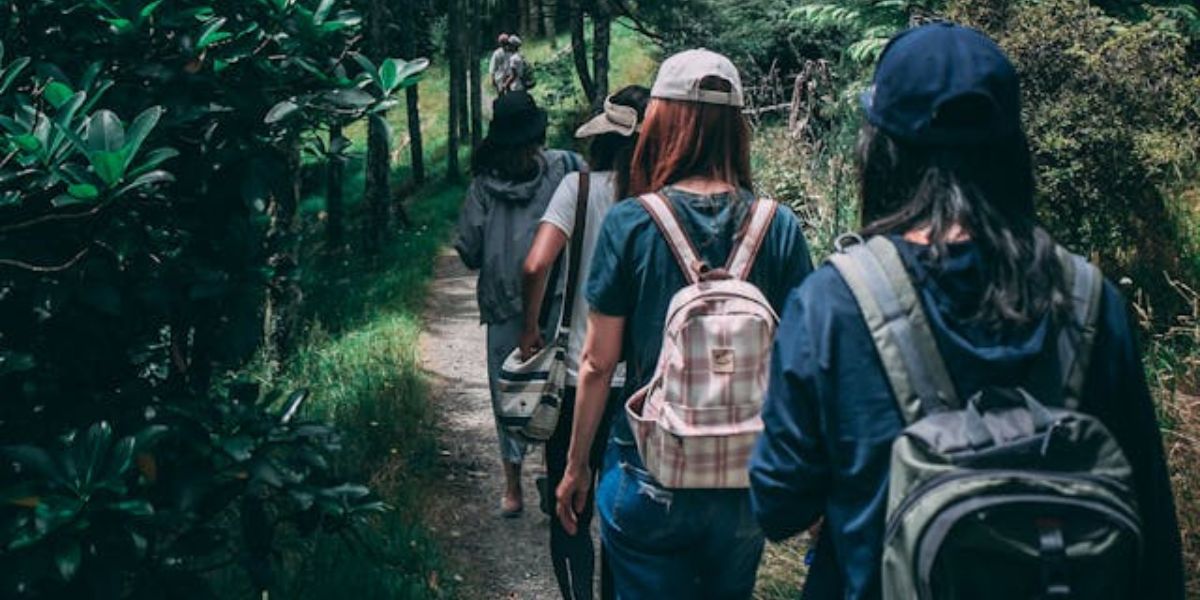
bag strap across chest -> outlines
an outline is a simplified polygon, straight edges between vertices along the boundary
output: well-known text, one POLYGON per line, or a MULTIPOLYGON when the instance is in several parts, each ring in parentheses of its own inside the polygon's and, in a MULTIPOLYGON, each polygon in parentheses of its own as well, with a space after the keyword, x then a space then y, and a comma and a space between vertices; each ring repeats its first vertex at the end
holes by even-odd
MULTIPOLYGON (((943 410, 960 408, 962 403, 940 353, 923 307, 895 245, 885 236, 877 236, 866 242, 851 246, 830 257, 829 261, 839 272, 854 296, 868 328, 905 422, 910 424, 929 414, 943 410)), ((1074 410, 1078 408, 1095 336, 1103 281, 1098 269, 1083 259, 1059 247, 1058 252, 1071 293, 1073 304, 1073 322, 1061 328, 1056 344, 1065 407, 1074 410)))
POLYGON ((571 325, 574 304, 576 300, 577 290, 580 273, 581 257, 586 224, 590 191, 590 174, 589 169, 586 165, 582 165, 579 170, 579 185, 575 211, 575 217, 568 252, 568 265, 566 286, 560 318, 560 331, 568 331, 571 325))
POLYGON ((650 215, 665 238, 689 285, 705 280, 729 278, 744 280, 748 278, 777 210, 777 202, 767 199, 759 199, 753 203, 737 235, 726 265, 720 269, 713 269, 701 258, 692 241, 686 233, 671 201, 661 194, 645 194, 638 199, 640 203, 650 215))

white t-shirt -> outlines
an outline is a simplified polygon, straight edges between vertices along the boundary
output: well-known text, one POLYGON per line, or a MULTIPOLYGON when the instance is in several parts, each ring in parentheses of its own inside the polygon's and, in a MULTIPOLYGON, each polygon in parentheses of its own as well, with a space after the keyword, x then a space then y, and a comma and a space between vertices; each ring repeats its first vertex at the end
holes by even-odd
MULTIPOLYGON (((566 360, 568 371, 567 377, 569 385, 576 385, 579 363, 586 335, 587 319, 589 310, 584 291, 599 232, 605 216, 615 203, 616 173, 612 171, 590 173, 588 209, 582 243, 579 274, 572 315, 572 323, 566 360)), ((564 177, 550 200, 542 221, 555 226, 570 239, 573 234, 579 190, 579 173, 569 173, 564 177)), ((624 384, 624 365, 620 364, 614 374, 612 387, 618 387, 624 384)), ((563 251, 570 252, 569 240, 563 251)))

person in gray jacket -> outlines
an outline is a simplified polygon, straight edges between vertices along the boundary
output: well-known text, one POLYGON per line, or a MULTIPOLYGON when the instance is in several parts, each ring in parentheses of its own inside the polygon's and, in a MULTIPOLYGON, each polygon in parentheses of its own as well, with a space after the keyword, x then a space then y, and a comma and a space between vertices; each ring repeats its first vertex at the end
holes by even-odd
MULTIPOLYGON (((493 117, 487 136, 474 151, 472 159, 473 178, 459 220, 455 247, 466 267, 478 271, 477 299, 482 321, 487 327, 487 360, 489 384, 494 413, 498 414, 499 397, 498 375, 504 360, 516 347, 523 328, 522 295, 522 266, 540 220, 554 191, 567 173, 578 171, 585 164, 576 153, 543 149, 547 116, 526 92, 514 90, 493 102, 493 117)), ((520 477, 525 448, 519 440, 508 435, 497 418, 497 427, 506 485, 501 504, 501 515, 511 518, 522 514, 523 504, 520 477)))

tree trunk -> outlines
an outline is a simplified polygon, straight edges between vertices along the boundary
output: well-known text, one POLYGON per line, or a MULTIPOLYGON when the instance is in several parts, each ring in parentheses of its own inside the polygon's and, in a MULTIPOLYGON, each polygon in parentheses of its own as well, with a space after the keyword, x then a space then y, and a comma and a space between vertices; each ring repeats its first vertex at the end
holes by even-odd
POLYGON ((609 80, 609 54, 611 38, 611 8, 608 4, 608 0, 593 0, 593 31, 594 35, 593 44, 593 94, 590 98, 593 111, 598 111, 603 108, 603 104, 608 95, 609 80))
POLYGON ((518 31, 516 33, 523 37, 531 37, 532 29, 530 25, 530 2, 533 0, 518 0, 518 31))
MULTIPOLYGON (((369 118, 366 154, 365 198, 368 210, 365 232, 367 236, 367 248, 378 249, 382 241, 383 235, 390 227, 388 205, 391 197, 390 184, 390 128, 387 123, 385 113, 376 113, 369 118)), ((386 28, 386 0, 371 0, 368 18, 367 45, 373 58, 378 65, 388 56, 386 28)))
POLYGON ((368 121, 366 168, 366 191, 365 198, 368 210, 366 231, 368 248, 378 249, 386 232, 390 227, 388 206, 391 194, 390 186, 389 127, 383 114, 371 115, 368 121))
POLYGON ((448 14, 448 31, 446 37, 446 54, 448 58, 450 74, 448 101, 447 179, 456 179, 460 176, 459 159, 459 142, 460 120, 461 111, 459 105, 460 96, 458 89, 461 79, 460 73, 461 67, 461 48, 458 42, 461 38, 462 20, 460 0, 450 0, 448 14))
MULTIPOLYGON (((410 145, 412 174, 414 185, 419 186, 425 184, 425 171, 420 114, 418 85, 413 85, 405 90, 407 123, 410 145)), ((418 20, 418 16, 414 4, 417 0, 401 0, 397 5, 400 11, 398 16, 401 29, 401 46, 404 60, 412 60, 418 57, 420 53, 418 49, 425 34, 422 20, 418 20)))
POLYGON ((341 123, 335 121, 330 124, 328 147, 328 163, 326 167, 326 232, 329 245, 335 248, 341 245, 344 231, 343 222, 343 189, 345 162, 342 151, 348 141, 343 135, 341 123))
POLYGON ((470 126, 472 147, 477 147, 483 137, 482 110, 482 79, 480 69, 480 54, 482 35, 482 12, 479 0, 468 0, 471 2, 469 34, 470 41, 467 61, 468 77, 470 96, 470 126))
POLYGON ((571 14, 571 29, 572 51, 576 72, 585 95, 590 103, 594 97, 594 84, 589 72, 585 34, 585 17, 583 5, 584 0, 570 0, 571 14))
POLYGON ((295 135, 281 150, 278 159, 281 164, 280 175, 274 182, 269 206, 270 225, 267 236, 268 264, 272 272, 269 283, 265 320, 266 337, 274 360, 279 361, 285 360, 293 346, 299 319, 299 315, 302 293, 299 284, 298 237, 295 220, 301 187, 300 139, 295 135))
POLYGON ((557 48, 557 39, 556 20, 558 0, 540 0, 544 34, 549 38, 551 49, 557 48))

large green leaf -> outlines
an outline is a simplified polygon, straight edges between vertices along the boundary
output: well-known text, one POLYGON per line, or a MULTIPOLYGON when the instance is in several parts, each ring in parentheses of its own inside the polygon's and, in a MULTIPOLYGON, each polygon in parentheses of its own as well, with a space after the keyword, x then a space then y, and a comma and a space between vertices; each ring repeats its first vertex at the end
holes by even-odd
POLYGON ((93 185, 86 183, 81 183, 79 184, 75 184, 68 187, 68 193, 73 197, 80 200, 93 200, 99 196, 99 190, 93 185))
POLYGON ((228 20, 223 17, 210 20, 202 29, 197 39, 196 46, 197 49, 203 49, 213 44, 229 38, 232 34, 220 30, 228 20))
POLYGON ((337 0, 321 0, 313 14, 313 23, 319 26, 325 22, 336 1, 337 0))
POLYGON ((73 96, 74 92, 71 87, 59 81, 52 81, 45 86, 43 91, 43 95, 46 99, 54 108, 58 108, 73 96))
POLYGON ((154 106, 144 111, 136 117, 130 126, 126 135, 126 142, 123 149, 125 156, 125 168, 127 168, 139 150, 146 138, 157 124, 164 111, 160 106, 154 106))
POLYGON ((0 93, 4 93, 20 73, 30 64, 31 60, 29 57, 20 57, 2 69, 0 69, 0 93))
POLYGON ((127 177, 138 177, 155 169, 166 161, 178 156, 181 153, 173 148, 165 147, 153 149, 147 152, 141 160, 126 172, 127 177))
POLYGON ((114 152, 100 151, 88 152, 88 158, 97 176, 109 187, 115 186, 122 178, 124 174, 125 160, 124 153, 118 150, 114 152))
POLYGON ((109 152, 120 152, 125 144, 125 132, 123 124, 116 114, 108 110, 100 110, 89 119, 87 129, 86 150, 90 152, 94 151, 109 152))
POLYGON ((282 121, 298 111, 300 107, 294 102, 290 100, 285 100, 278 103, 270 109, 264 119, 264 123, 273 124, 282 121))

